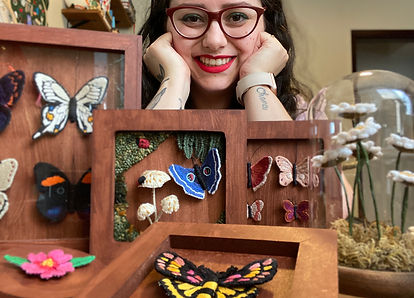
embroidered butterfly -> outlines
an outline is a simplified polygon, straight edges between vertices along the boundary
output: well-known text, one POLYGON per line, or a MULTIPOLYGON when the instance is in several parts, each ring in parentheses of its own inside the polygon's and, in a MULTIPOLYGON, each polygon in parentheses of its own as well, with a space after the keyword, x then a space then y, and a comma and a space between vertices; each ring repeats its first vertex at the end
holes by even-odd
POLYGON ((64 219, 67 214, 77 211, 81 218, 88 219, 90 208, 90 196, 91 174, 90 168, 84 173, 76 185, 72 185, 66 175, 60 170, 51 164, 40 162, 35 165, 34 170, 37 188, 39 192, 39 196, 36 203, 37 208, 41 215, 52 222, 58 222, 64 219))
POLYGON ((181 186, 186 194, 199 199, 204 199, 206 191, 212 195, 217 191, 222 176, 220 171, 221 163, 218 150, 215 148, 210 149, 204 162, 201 166, 195 164, 193 168, 185 168, 176 164, 172 164, 168 169, 170 174, 176 183, 181 186))
POLYGON ((257 296, 259 289, 255 286, 272 280, 277 271, 277 262, 274 258, 269 258, 252 262, 240 269, 232 266, 224 272, 215 273, 210 269, 202 265, 198 267, 188 260, 185 259, 173 252, 163 252, 155 259, 155 269, 160 273, 166 277, 159 281, 159 285, 163 287, 168 296, 173 297, 224 297, 245 297, 249 298, 257 296))
POLYGON ((267 179, 267 176, 269 173, 272 165, 273 159, 271 156, 266 156, 262 158, 252 166, 251 167, 251 163, 247 163, 248 183, 248 188, 252 188, 254 192, 264 185, 267 179))
POLYGON ((10 187, 12 183, 18 167, 18 161, 12 158, 8 158, 10 159, 5 159, 1 161, 0 162, 0 219, 3 217, 8 210, 9 204, 7 195, 3 192, 5 191, 10 188, 10 187))
POLYGON ((261 200, 255 200, 251 205, 247 204, 247 218, 252 218, 255 222, 261 221, 262 217, 261 212, 262 211, 264 206, 264 202, 261 200))
POLYGON ((41 113, 42 121, 42 125, 35 134, 31 138, 36 139, 46 133, 53 134, 57 134, 63 130, 69 118, 70 122, 77 122, 78 127, 82 133, 87 134, 92 133, 93 129, 93 121, 92 110, 96 108, 102 101, 106 93, 108 83, 108 79, 102 76, 93 78, 84 85, 76 94, 72 99, 65 89, 53 78, 43 73, 37 72, 34 75, 34 80, 39 91, 43 98, 47 103, 42 109, 41 113))
POLYGON ((0 79, 0 132, 4 130, 8 125, 10 121, 11 117, 11 112, 10 108, 18 101, 21 96, 25 81, 25 77, 24 72, 20 70, 16 70, 8 73, 1 78, 0 79))
POLYGON ((303 187, 308 187, 309 183, 309 157, 306 158, 301 162, 297 164, 296 163, 292 164, 288 159, 282 156, 276 156, 275 161, 280 170, 279 178, 279 182, 282 186, 286 186, 293 182, 295 186, 299 183, 303 187))
POLYGON ((286 212, 284 218, 285 216, 285 221, 289 223, 295 220, 296 219, 298 219, 304 222, 309 220, 309 201, 307 200, 302 201, 297 204, 292 203, 290 200, 283 200, 282 204, 283 208, 286 212))

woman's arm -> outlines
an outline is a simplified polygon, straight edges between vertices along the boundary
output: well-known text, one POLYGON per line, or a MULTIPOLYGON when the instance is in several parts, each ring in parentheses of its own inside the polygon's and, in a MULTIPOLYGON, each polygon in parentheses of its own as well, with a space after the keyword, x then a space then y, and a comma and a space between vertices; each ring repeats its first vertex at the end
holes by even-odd
POLYGON ((172 48, 172 38, 171 33, 168 32, 159 37, 154 43, 150 45, 144 55, 144 62, 150 71, 161 83, 157 93, 145 109, 183 109, 188 98, 190 90, 190 71, 186 63, 176 51, 172 48))
MULTIPOLYGON (((243 65, 240 70, 240 79, 241 79, 250 74, 265 72, 266 73, 273 73, 275 76, 283 70, 288 60, 288 53, 276 38, 266 32, 262 32, 259 36, 258 45, 258 49, 243 65)), ((242 99, 246 109, 248 120, 253 121, 267 121, 288 120, 292 120, 292 119, 273 91, 266 85, 256 85, 247 90, 242 99)))

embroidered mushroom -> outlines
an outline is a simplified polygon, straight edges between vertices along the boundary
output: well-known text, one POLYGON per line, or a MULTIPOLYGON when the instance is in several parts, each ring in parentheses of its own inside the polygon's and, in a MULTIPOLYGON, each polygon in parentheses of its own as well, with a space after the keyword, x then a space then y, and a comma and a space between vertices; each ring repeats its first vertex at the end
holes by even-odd
POLYGON ((138 178, 138 187, 152 188, 153 198, 153 203, 155 210, 155 218, 158 218, 156 203, 155 190, 155 188, 159 188, 161 187, 172 178, 165 172, 158 170, 147 170, 142 173, 141 177, 138 178))

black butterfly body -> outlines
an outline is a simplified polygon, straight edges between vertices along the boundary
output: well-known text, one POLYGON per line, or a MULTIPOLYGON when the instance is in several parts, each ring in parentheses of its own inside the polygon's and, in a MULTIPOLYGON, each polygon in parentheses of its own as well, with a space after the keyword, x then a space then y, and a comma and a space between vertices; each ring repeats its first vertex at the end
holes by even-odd
POLYGON ((39 212, 51 222, 58 222, 64 219, 67 213, 72 213, 76 211, 83 218, 89 218, 90 202, 90 189, 91 173, 90 169, 84 173, 77 184, 73 185, 62 171, 50 164, 42 162, 35 164, 34 170, 37 188, 39 192, 39 196, 36 205, 39 212))
POLYGON ((173 252, 163 252, 155 259, 155 269, 166 277, 159 281, 159 285, 163 287, 169 297, 216 297, 220 298, 231 297, 238 298, 244 297, 249 298, 256 297, 259 291, 256 285, 262 284, 271 280, 277 272, 277 261, 271 258, 256 261, 252 262, 240 269, 232 266, 225 271, 216 273, 210 269, 202 265, 198 267, 188 260, 185 259, 173 252))

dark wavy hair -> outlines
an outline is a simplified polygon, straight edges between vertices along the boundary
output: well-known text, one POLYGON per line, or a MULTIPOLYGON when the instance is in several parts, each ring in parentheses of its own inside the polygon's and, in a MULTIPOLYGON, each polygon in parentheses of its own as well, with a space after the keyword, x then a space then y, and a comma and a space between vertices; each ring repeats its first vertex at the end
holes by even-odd
MULTIPOLYGON (((276 77, 277 91, 277 96, 291 116, 295 117, 297 112, 296 97, 299 94, 309 100, 312 94, 309 88, 299 82, 294 78, 293 71, 293 65, 295 58, 295 52, 292 40, 280 0, 261 0, 262 4, 266 9, 264 13, 265 28, 266 32, 274 35, 288 52, 289 58, 285 67, 276 77)), ((165 32, 167 17, 165 11, 169 6, 169 0, 152 0, 148 18, 140 30, 138 34, 142 35, 144 49, 152 43, 165 32)), ((145 108, 155 95, 158 90, 160 83, 149 71, 143 62, 142 87, 142 106, 145 108)))

